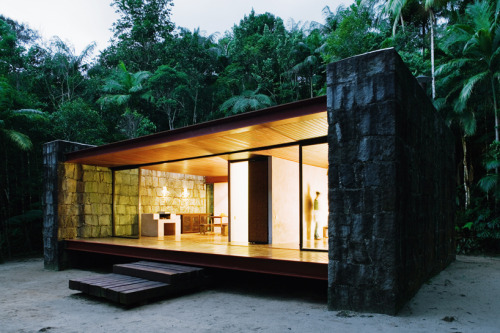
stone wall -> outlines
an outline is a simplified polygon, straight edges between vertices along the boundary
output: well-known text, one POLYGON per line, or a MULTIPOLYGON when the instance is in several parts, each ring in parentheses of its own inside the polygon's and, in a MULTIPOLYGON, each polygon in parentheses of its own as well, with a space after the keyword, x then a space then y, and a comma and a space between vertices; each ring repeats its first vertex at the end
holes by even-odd
POLYGON ((189 175, 142 169, 141 172, 141 213, 155 213, 159 211, 169 212, 178 214, 181 213, 206 213, 206 197, 205 180, 203 176, 189 175), (168 192, 164 197, 163 192, 164 185, 168 192), (186 188, 187 196, 183 197, 184 188, 186 188))
POLYGON ((60 233, 59 228, 60 223, 59 214, 59 206, 60 190, 62 186, 59 175, 61 171, 60 163, 64 161, 66 153, 92 147, 94 146, 66 141, 58 140, 44 144, 43 148, 44 188, 44 193, 42 197, 43 213, 44 217, 43 226, 44 258, 44 268, 57 270, 65 268, 65 262, 63 248, 60 237, 65 236, 73 236, 71 229, 68 225, 72 225, 77 222, 68 218, 63 222, 65 230, 60 233))
POLYGON ((328 286, 329 308, 395 314, 429 277, 443 269, 455 257, 453 244, 455 171, 453 137, 430 101, 395 51, 388 49, 349 58, 327 66, 327 104, 329 127, 329 277, 328 286))
POLYGON ((139 169, 132 169, 130 170, 115 171, 114 180, 114 210, 115 236, 137 236, 139 232, 139 222, 138 218, 139 206, 139 169))
POLYGON ((58 168, 59 170, 59 179, 60 183, 58 200, 59 204, 58 210, 59 220, 58 239, 61 240, 79 237, 83 238, 98 237, 108 237, 112 235, 111 211, 111 196, 112 192, 111 175, 111 170, 107 168, 77 164, 69 163, 60 163, 58 168))

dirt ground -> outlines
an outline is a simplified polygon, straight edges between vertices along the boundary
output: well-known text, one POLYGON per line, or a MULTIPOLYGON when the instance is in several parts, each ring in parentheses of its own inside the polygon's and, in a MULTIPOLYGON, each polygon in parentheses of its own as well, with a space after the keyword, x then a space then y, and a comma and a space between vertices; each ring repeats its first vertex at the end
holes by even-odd
POLYGON ((458 256, 456 261, 440 274, 424 284, 416 296, 396 316, 340 311, 328 311, 326 307, 326 285, 317 282, 313 285, 302 280, 286 280, 271 278, 262 284, 262 276, 234 275, 212 288, 128 309, 84 295, 68 288, 68 279, 100 274, 101 272, 74 269, 58 272, 44 270, 42 258, 8 262, 0 265, 0 332, 240 332, 500 332, 500 258, 458 256))

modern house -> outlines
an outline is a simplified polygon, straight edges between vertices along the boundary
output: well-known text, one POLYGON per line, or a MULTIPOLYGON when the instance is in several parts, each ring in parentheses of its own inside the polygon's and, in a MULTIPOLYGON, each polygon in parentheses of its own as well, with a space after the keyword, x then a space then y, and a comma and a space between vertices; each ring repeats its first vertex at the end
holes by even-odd
POLYGON ((328 95, 97 147, 62 141, 48 142, 44 148, 45 181, 44 212, 45 264, 47 268, 60 269, 66 266, 67 253, 96 253, 323 280, 329 280, 329 307, 394 314, 416 292, 423 281, 445 267, 454 258, 453 237, 454 156, 452 135, 437 114, 427 96, 392 48, 343 60, 328 66, 328 95))

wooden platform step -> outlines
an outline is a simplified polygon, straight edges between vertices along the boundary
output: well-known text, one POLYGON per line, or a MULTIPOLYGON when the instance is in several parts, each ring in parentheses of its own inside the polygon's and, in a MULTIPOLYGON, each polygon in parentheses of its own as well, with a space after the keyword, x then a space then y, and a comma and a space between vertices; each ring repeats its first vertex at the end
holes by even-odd
POLYGON ((69 281, 69 288, 73 290, 77 290, 93 296, 105 298, 111 301, 125 305, 131 305, 139 303, 152 298, 159 298, 168 296, 205 285, 208 281, 203 269, 194 267, 185 266, 142 261, 137 263, 114 265, 112 274, 107 274, 79 279, 73 279, 69 281))
POLYGON ((143 261, 127 264, 118 264, 113 266, 113 273, 126 275, 157 281, 173 284, 187 283, 191 280, 195 279, 203 278, 204 270, 205 269, 193 267, 171 264, 143 261))

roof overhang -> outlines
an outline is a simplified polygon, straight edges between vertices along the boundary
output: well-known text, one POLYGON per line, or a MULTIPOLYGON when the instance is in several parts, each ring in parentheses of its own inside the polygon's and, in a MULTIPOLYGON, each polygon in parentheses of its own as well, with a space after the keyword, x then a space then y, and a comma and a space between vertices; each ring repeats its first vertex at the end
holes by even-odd
POLYGON ((120 169, 138 167, 183 173, 191 173, 195 170, 202 175, 218 176, 227 175, 226 171, 214 172, 229 160, 250 158, 252 154, 271 155, 292 160, 298 160, 298 149, 292 150, 291 145, 327 136, 328 127, 326 105, 326 96, 319 97, 281 105, 181 128, 68 153, 65 158, 67 162, 101 166, 120 169))

